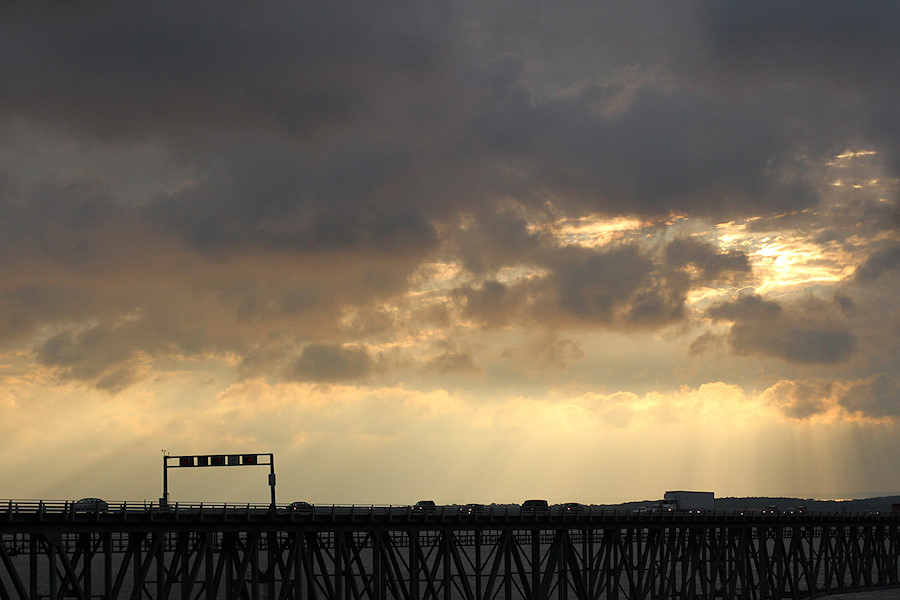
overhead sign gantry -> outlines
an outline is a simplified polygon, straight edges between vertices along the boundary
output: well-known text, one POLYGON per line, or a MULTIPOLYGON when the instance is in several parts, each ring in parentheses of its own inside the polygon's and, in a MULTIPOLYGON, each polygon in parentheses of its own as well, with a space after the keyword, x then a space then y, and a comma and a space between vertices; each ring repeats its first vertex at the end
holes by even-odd
POLYGON ((163 495, 160 499, 160 504, 164 506, 168 505, 168 469, 174 468, 220 467, 233 466, 269 466, 270 470, 268 478, 268 482, 271 492, 271 507, 275 509, 276 499, 275 492, 276 478, 274 470, 274 453, 233 454, 215 454, 171 456, 164 452, 163 457, 163 495))

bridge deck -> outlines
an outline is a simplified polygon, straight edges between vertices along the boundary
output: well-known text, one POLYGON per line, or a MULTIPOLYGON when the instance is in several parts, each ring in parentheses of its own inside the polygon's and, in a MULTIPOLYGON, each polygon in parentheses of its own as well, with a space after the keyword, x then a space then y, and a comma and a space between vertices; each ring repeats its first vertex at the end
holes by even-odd
POLYGON ((7 531, 34 524, 81 525, 114 527, 129 524, 159 524, 166 527, 175 524, 251 524, 276 528, 309 525, 324 527, 340 525, 362 526, 369 525, 416 527, 439 525, 466 527, 563 527, 594 528, 612 525, 712 525, 717 524, 737 526, 750 524, 795 525, 873 523, 900 524, 900 512, 847 511, 705 510, 629 510, 586 505, 577 509, 552 507, 530 511, 516 505, 438 506, 425 509, 412 506, 356 505, 319 505, 295 509, 288 505, 206 503, 178 503, 167 506, 144 502, 113 502, 103 509, 80 510, 70 501, 0 501, 0 526, 7 531))
POLYGON ((188 504, 112 503, 87 510, 70 502, 7 501, 0 508, 0 598, 118 598, 247 599, 434 600, 560 599, 737 600, 799 599, 838 592, 900 586, 900 517, 897 513, 789 511, 627 511, 596 507, 551 507, 527 511, 515 505, 411 507, 407 506, 324 506, 188 504))

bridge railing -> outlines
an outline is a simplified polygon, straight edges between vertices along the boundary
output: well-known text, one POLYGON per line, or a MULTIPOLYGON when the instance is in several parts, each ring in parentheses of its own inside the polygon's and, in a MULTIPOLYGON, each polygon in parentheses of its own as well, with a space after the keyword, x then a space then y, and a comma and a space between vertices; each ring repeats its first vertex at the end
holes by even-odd
POLYGON ((344 520, 483 521, 525 520, 582 521, 627 519, 639 522, 681 520, 706 520, 719 518, 752 520, 769 519, 806 521, 812 519, 849 519, 870 518, 900 520, 900 512, 882 511, 847 511, 792 509, 731 509, 697 510, 637 509, 591 505, 555 505, 535 508, 509 504, 417 506, 405 505, 279 504, 275 506, 259 503, 201 502, 178 502, 166 504, 143 500, 133 501, 91 502, 64 500, 23 499, 0 500, 0 519, 13 520, 17 518, 81 518, 85 515, 104 515, 105 520, 118 515, 122 518, 137 517, 145 518, 183 516, 201 517, 205 516, 261 518, 268 517, 321 521, 344 520))

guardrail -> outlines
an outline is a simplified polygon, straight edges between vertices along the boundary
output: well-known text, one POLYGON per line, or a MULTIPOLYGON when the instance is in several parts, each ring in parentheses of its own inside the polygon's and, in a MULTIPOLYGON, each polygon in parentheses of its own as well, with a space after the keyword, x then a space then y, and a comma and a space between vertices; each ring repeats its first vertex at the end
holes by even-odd
POLYGON ((681 519, 704 520, 721 518, 756 520, 761 519, 834 520, 870 518, 900 520, 900 512, 882 511, 850 511, 753 509, 699 510, 637 509, 591 505, 554 505, 538 508, 509 504, 416 506, 412 505, 357 505, 323 504, 295 506, 284 504, 273 505, 260 503, 178 502, 164 505, 154 501, 110 501, 85 505, 69 500, 0 499, 0 518, 53 516, 74 519, 78 515, 121 515, 125 517, 141 515, 146 517, 167 516, 270 516, 278 518, 329 520, 375 518, 429 520, 526 520, 551 518, 555 520, 594 520, 624 519, 642 521, 681 519))

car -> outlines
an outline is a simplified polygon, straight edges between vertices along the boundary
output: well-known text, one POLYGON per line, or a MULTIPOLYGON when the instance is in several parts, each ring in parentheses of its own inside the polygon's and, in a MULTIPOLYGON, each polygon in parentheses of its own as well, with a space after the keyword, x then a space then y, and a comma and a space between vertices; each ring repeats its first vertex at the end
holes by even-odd
POLYGON ((108 511, 108 504, 104 500, 97 498, 89 497, 80 499, 72 503, 72 512, 104 512, 108 511))
POLYGON ((290 504, 288 508, 289 512, 293 514, 311 514, 313 510, 313 505, 307 502, 303 501, 295 501, 290 504))
POLYGON ((569 502, 558 505, 559 507, 564 514, 579 514, 586 511, 586 507, 584 505, 577 502, 569 502))
POLYGON ((521 506, 523 512, 549 512, 549 505, 547 500, 537 499, 531 499, 523 502, 521 506))
POLYGON ((485 509, 484 505, 475 503, 469 503, 459 508, 461 514, 469 516, 476 516, 484 513, 485 509))
POLYGON ((412 510, 416 512, 421 512, 430 513, 436 511, 436 503, 432 500, 419 500, 416 504, 412 506, 412 510))

